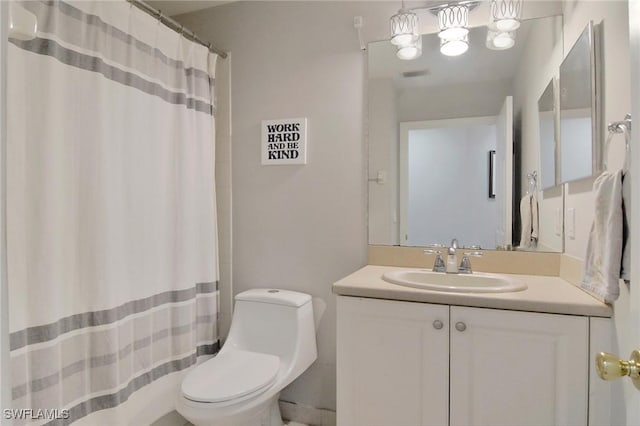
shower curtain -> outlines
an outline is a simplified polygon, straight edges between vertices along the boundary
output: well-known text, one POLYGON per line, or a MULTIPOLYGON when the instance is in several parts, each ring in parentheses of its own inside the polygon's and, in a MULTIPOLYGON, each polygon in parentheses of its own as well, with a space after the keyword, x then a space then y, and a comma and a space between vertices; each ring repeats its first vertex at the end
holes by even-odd
POLYGON ((29 1, 20 3, 38 17, 38 35, 33 41, 10 40, 8 56, 8 144, 7 149, 8 267, 13 414, 19 424, 68 424, 98 410, 115 407, 155 380, 193 365, 199 356, 215 353, 219 346, 217 334, 218 273, 214 178, 214 117, 213 96, 215 57, 204 47, 189 41, 123 0, 119 1, 29 1))

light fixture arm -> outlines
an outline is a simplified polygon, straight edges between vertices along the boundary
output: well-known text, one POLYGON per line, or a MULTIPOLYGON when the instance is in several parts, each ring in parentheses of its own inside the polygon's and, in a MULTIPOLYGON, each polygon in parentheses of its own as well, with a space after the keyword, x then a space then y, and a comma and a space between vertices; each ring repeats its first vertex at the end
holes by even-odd
POLYGON ((466 6, 468 9, 470 11, 477 7, 481 2, 480 0, 463 0, 465 1, 453 2, 445 2, 437 5, 425 6, 419 6, 406 9, 412 11, 425 10, 432 13, 432 14, 437 15, 439 11, 445 8, 455 6, 466 6))

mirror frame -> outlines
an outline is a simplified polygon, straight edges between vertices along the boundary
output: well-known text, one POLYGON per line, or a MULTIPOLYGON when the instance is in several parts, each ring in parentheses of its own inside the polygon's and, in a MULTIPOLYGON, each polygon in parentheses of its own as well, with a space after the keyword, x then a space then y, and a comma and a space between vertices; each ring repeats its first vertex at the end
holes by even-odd
POLYGON ((558 106, 559 110, 558 115, 558 153, 556 166, 558 179, 556 184, 563 184, 577 181, 595 176, 602 170, 603 137, 602 132, 602 104, 600 97, 603 88, 601 67, 600 26, 593 23, 593 21, 590 21, 578 37, 560 65, 558 83, 559 101, 558 106), (589 46, 590 80, 591 84, 590 93, 591 125, 591 174, 567 179, 563 179, 562 168, 562 110, 562 91, 563 85, 562 72, 563 66, 574 51, 579 40, 586 34, 589 46))
POLYGON ((539 128, 538 141, 540 148, 540 156, 539 160, 540 168, 540 183, 539 188, 542 192, 560 185, 560 173, 559 166, 560 162, 559 125, 559 104, 558 89, 559 79, 553 76, 538 99, 538 118, 539 128), (553 146, 553 184, 545 186, 545 176, 548 171, 543 169, 543 151, 542 153, 543 137, 541 127, 542 121, 541 117, 543 112, 550 112, 547 110, 542 110, 541 105, 543 99, 550 96, 551 97, 552 106, 553 146), (550 91, 550 95, 547 92, 550 91))

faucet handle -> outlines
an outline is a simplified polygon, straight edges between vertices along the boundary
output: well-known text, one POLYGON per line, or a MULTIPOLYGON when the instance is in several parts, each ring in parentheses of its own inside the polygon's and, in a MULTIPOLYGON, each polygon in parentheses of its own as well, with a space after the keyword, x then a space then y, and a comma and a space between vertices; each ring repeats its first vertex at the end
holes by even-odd
POLYGON ((441 255, 441 251, 439 250, 426 249, 426 250, 422 251, 426 254, 434 254, 436 255, 432 269, 433 272, 444 272, 446 271, 446 267, 443 259, 441 255))
POLYGON ((478 251, 473 251, 475 252, 465 252, 463 255, 459 268, 459 273, 464 273, 471 274, 472 272, 470 257, 482 257, 483 253, 478 251))

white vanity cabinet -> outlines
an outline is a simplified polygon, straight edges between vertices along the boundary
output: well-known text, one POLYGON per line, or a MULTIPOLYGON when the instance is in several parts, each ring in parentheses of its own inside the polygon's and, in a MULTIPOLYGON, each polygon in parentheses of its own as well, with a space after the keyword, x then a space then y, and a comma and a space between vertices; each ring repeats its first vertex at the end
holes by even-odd
POLYGON ((448 424, 449 374, 449 306, 400 302, 362 298, 337 297, 337 425, 342 426, 385 426, 444 425, 448 424))
POLYGON ((499 310, 338 296, 337 331, 337 426, 484 425, 587 425, 589 327, 588 317, 499 310))

